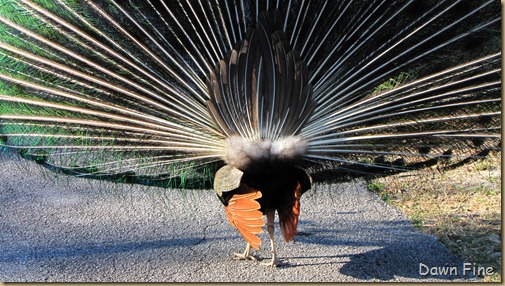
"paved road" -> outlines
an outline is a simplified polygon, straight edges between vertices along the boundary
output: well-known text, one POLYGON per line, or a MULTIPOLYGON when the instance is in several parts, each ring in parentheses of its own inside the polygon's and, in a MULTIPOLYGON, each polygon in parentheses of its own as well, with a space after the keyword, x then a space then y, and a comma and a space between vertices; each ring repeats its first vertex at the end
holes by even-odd
MULTIPOLYGON (((473 279, 468 276, 461 276, 462 261, 453 255, 433 237, 417 232, 402 214, 367 191, 363 183, 317 186, 302 198, 302 213, 295 243, 286 244, 277 231, 278 253, 290 263, 288 267, 271 269, 250 261, 233 261, 230 252, 241 251, 245 243, 227 221, 222 207, 212 191, 178 191, 120 185, 51 174, 34 163, 21 161, 15 157, 7 156, 0 160, 0 281, 187 281, 216 282, 221 281, 300 282, 385 281, 440 281, 473 279), (419 263, 432 267, 457 266, 460 276, 420 276, 419 263)), ((265 243, 257 254, 264 259, 269 257, 268 236, 264 232, 261 237, 265 243)))

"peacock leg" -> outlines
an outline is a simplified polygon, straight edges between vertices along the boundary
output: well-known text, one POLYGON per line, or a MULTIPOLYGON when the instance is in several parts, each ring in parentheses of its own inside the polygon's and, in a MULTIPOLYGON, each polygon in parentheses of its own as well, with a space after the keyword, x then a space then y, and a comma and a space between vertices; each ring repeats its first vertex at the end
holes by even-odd
POLYGON ((266 262, 261 264, 274 268, 272 267, 275 267, 284 265, 287 264, 277 259, 277 255, 275 250, 274 237, 274 226, 275 210, 268 210, 266 211, 267 223, 267 231, 270 239, 271 247, 271 253, 272 257, 270 262, 266 262))
POLYGON ((242 260, 252 260, 257 261, 257 258, 250 254, 251 245, 248 242, 247 244, 244 253, 234 253, 235 257, 235 259, 242 260))

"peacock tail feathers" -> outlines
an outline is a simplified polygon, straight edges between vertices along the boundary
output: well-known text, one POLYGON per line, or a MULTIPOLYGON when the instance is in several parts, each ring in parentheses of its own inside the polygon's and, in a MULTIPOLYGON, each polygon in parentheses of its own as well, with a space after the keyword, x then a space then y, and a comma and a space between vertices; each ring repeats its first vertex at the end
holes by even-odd
POLYGON ((408 171, 443 162, 449 166, 482 156, 491 150, 501 148, 501 7, 499 1, 347 1, 336 3, 329 1, 134 1, 4 0, 0 5, 0 128, 2 146, 20 149, 24 156, 66 174, 175 187, 208 187, 215 170, 225 162, 247 167, 250 161, 296 159, 317 178, 360 176, 408 171))

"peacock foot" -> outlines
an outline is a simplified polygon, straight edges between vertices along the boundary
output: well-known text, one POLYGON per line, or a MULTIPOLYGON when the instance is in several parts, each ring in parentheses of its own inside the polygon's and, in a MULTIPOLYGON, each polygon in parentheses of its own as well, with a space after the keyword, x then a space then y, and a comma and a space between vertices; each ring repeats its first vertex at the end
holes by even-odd
POLYGON ((258 259, 254 256, 248 253, 233 253, 234 255, 234 259, 237 260, 249 260, 258 261, 258 259))
POLYGON ((266 266, 267 266, 271 268, 279 267, 288 265, 288 263, 284 261, 276 259, 271 259, 270 262, 264 262, 260 264, 266 266))
POLYGON ((264 262, 260 264, 267 266, 268 266, 272 268, 280 266, 284 266, 288 265, 288 263, 282 260, 277 259, 276 253, 274 252, 272 253, 272 257, 270 261, 271 262, 264 262))
POLYGON ((251 246, 248 242, 246 246, 246 247, 243 253, 234 253, 234 259, 239 260, 249 260, 258 261, 258 259, 252 255, 250 254, 251 246))
POLYGON ((251 260, 258 261, 258 258, 250 254, 246 255, 242 253, 236 253, 236 252, 232 254, 235 255, 234 259, 237 260, 251 260))

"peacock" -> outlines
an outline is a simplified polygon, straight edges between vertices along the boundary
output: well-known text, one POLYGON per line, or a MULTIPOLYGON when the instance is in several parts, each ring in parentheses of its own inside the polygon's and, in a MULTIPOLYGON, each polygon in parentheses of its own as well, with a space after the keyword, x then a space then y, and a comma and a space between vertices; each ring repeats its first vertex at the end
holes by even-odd
POLYGON ((484 156, 493 150, 501 150, 501 4, 497 1, 407 1, 228 0, 197 1, 133 0, 2 0, 0 6, 0 143, 3 148, 15 149, 24 157, 62 174, 129 183, 178 188, 213 188, 231 224, 247 242, 245 252, 236 254, 237 258, 256 260, 250 251, 262 245, 258 235, 266 225, 272 256, 267 265, 273 267, 284 263, 276 255, 274 240, 274 222, 276 211, 284 240, 288 242, 295 238, 300 211, 300 197, 317 182, 350 180, 357 177, 384 176, 439 165, 450 168, 484 156))

